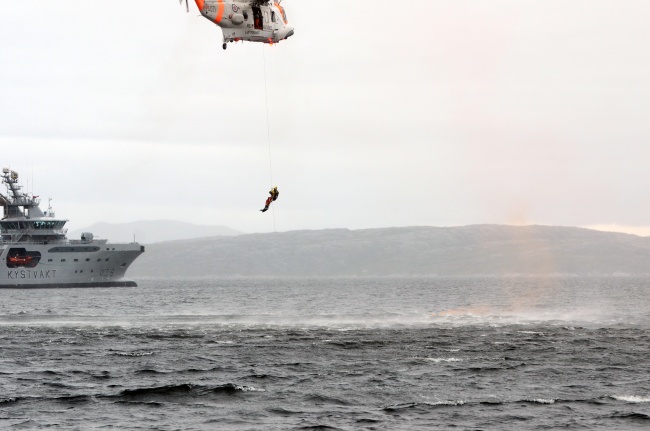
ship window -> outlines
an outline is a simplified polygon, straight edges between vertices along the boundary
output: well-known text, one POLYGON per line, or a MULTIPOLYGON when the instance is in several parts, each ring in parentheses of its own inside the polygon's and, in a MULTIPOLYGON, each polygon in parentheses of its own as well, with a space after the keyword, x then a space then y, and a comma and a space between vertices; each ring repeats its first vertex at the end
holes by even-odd
POLYGON ((95 272, 93 271, 95 270, 91 270, 91 273, 95 272))
POLYGON ((88 258, 85 259, 87 263, 88 262, 91 260, 88 258))
POLYGON ((105 261, 109 261, 108 257, 107 259, 106 257, 105 261))
POLYGON ((48 262, 52 262, 54 260, 52 259, 48 259, 48 262))
POLYGON ((65 259, 61 259, 61 262, 65 262, 67 260, 65 259))
POLYGON ((78 259, 74 259, 74 262, 78 262, 78 259))
POLYGON ((78 253, 92 251, 90 252, 95 252, 100 250, 100 248, 98 247, 54 247, 48 250, 48 251, 52 253, 65 252, 74 252, 78 253))
POLYGON ((75 269, 75 273, 78 273, 77 269, 76 271, 75 269))
POLYGON ((83 273, 83 270, 80 270, 80 273, 83 273))
POLYGON ((247 20, 248 20, 248 11, 244 10, 243 13, 244 19, 247 20))
POLYGON ((113 252, 115 249, 116 248, 112 248, 113 252))
POLYGON ((126 263, 122 263, 121 267, 122 265, 122 267, 126 266, 126 263))
POLYGON ((101 262, 101 258, 98 258, 97 261, 100 262, 101 262))
POLYGON ((106 248, 107 251, 110 251, 110 248, 106 248))

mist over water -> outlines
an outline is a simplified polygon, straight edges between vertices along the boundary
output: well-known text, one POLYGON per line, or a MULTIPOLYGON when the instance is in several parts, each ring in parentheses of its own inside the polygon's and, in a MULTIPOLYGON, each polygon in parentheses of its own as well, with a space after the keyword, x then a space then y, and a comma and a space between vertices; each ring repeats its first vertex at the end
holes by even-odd
POLYGON ((627 277, 452 277, 326 278, 151 278, 139 280, 139 288, 106 289, 3 290, 4 301, 0 305, 0 325, 40 324, 63 325, 118 325, 201 324, 222 325, 330 326, 351 325, 358 328, 399 326, 536 323, 572 323, 590 325, 649 325, 650 300, 646 294, 650 278, 627 277))
POLYGON ((586 426, 591 429, 642 429, 650 423, 650 325, 648 292, 650 277, 473 277, 443 278, 393 277, 389 278, 217 278, 141 279, 138 288, 34 290, 0 290, 0 428, 69 429, 110 426, 126 429, 300 429, 325 426, 335 429, 414 429, 449 428, 527 429, 586 426))

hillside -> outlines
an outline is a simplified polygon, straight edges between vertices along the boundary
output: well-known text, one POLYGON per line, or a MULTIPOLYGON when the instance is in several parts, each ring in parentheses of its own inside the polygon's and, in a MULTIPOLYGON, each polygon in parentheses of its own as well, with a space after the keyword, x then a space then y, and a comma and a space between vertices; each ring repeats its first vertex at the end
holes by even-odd
POLYGON ((128 272, 130 276, 160 275, 281 276, 312 276, 457 275, 506 274, 606 274, 623 273, 638 274, 650 272, 650 238, 618 233, 603 232, 574 227, 476 225, 450 228, 418 227, 353 230, 344 229, 244 235, 232 237, 224 236, 158 243, 147 246, 146 253, 139 257, 128 272))

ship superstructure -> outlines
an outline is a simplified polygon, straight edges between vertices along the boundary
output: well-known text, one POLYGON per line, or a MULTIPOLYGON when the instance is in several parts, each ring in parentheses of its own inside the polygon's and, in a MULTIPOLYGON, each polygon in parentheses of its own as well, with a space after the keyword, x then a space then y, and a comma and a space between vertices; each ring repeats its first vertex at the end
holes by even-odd
POLYGON ((7 195, 0 193, 0 203, 4 208, 4 216, 0 222, 0 288, 81 287, 103 287, 136 286, 136 282, 124 279, 127 268, 144 251, 144 247, 137 243, 123 244, 111 244, 105 239, 95 239, 92 233, 83 233, 78 240, 68 239, 65 225, 68 220, 56 217, 50 205, 46 211, 41 211, 39 197, 24 193, 18 181, 18 173, 5 167, 2 171, 2 183, 6 186, 7 195))

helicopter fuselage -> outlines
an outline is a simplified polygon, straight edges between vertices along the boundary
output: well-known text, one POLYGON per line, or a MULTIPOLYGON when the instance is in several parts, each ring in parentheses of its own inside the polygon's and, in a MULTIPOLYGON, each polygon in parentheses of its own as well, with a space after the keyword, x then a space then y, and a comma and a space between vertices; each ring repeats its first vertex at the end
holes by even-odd
POLYGON ((267 2, 259 1, 195 0, 202 16, 221 27, 223 34, 223 44, 224 50, 229 42, 242 41, 260 42, 274 44, 286 39, 294 34, 294 29, 289 25, 284 9, 278 2, 272 1, 267 2))

